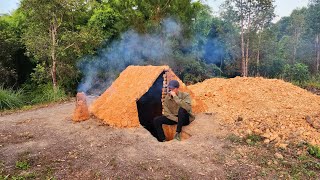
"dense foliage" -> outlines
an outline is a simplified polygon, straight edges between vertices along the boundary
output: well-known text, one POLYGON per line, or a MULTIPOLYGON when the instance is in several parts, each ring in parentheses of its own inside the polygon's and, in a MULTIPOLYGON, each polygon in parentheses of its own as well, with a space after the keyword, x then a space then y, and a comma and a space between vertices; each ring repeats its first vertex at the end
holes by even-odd
MULTIPOLYGON (((273 22, 274 16, 274 0, 228 0, 221 6, 222 10, 220 16, 213 16, 210 8, 200 1, 182 0, 157 1, 151 0, 68 0, 21 0, 20 6, 13 14, 0 16, 0 82, 2 94, 8 94, 8 98, 13 97, 14 91, 5 89, 21 89, 18 94, 23 94, 29 97, 28 104, 64 99, 67 94, 74 94, 78 88, 90 93, 101 93, 122 70, 129 65, 159 65, 168 64, 182 80, 188 84, 195 83, 216 76, 228 77, 243 76, 261 76, 269 78, 281 78, 305 86, 311 80, 313 85, 319 83, 320 49, 320 0, 310 0, 308 7, 294 10, 290 16, 281 18, 278 22, 273 22)), ((8 106, 1 105, 1 109, 8 106)))

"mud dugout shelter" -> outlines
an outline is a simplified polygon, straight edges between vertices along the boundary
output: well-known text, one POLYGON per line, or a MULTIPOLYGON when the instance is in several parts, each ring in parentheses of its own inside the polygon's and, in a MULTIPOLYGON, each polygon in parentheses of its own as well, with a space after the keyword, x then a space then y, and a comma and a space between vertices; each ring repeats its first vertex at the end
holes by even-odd
POLYGON ((93 104, 91 107, 91 111, 93 115, 102 120, 107 124, 114 127, 123 128, 139 127, 140 124, 154 134, 153 129, 152 122, 151 122, 154 117, 162 115, 162 102, 166 94, 167 88, 167 84, 169 81, 174 79, 179 81, 180 85, 180 90, 189 93, 192 99, 192 109, 194 113, 199 113, 207 110, 207 106, 190 91, 187 87, 174 73, 168 66, 128 66, 112 84, 93 104))

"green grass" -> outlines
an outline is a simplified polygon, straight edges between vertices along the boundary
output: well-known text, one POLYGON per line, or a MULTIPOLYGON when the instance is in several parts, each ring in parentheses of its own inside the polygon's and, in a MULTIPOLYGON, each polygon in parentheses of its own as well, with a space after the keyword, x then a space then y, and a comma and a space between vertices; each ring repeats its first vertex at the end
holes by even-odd
POLYGON ((300 155, 297 159, 297 161, 295 162, 287 163, 290 164, 286 166, 288 166, 288 171, 292 178, 295 179, 311 178, 315 178, 316 176, 316 171, 317 173, 320 169, 320 163, 316 162, 316 160, 311 157, 307 155, 300 155))
POLYGON ((42 85, 37 88, 33 90, 29 91, 28 95, 29 101, 31 104, 35 104, 51 102, 55 102, 65 100, 67 99, 67 95, 65 94, 64 90, 58 87, 56 88, 58 89, 54 90, 51 84, 45 84, 47 85, 42 85))
POLYGON ((309 154, 315 157, 320 159, 320 148, 318 146, 308 145, 308 150, 309 154))
POLYGON ((233 143, 242 143, 243 142, 242 138, 241 138, 238 136, 234 134, 230 134, 225 138, 228 140, 233 143))
POLYGON ((250 145, 256 145, 257 143, 262 141, 263 139, 264 138, 260 136, 255 134, 250 134, 252 135, 247 135, 245 139, 246 139, 246 142, 250 145))
POLYGON ((36 174, 32 173, 28 173, 24 175, 8 175, 4 176, 0 175, 0 180, 29 180, 34 179, 36 178, 36 174))
POLYGON ((320 89, 320 82, 316 81, 308 81, 310 82, 306 82, 304 85, 304 87, 308 87, 320 89))
POLYGON ((8 180, 9 179, 9 175, 3 176, 5 175, 0 175, 0 180, 8 180))
POLYGON ((2 87, 4 86, 0 86, 0 110, 25 109, 24 110, 32 109, 33 105, 50 103, 53 102, 57 102, 67 100, 68 97, 63 89, 58 87, 55 91, 51 84, 44 84, 46 85, 41 85, 34 87, 30 85, 26 85, 26 86, 19 90, 15 91, 11 89, 6 89, 2 87))
POLYGON ((16 166, 15 164, 16 168, 23 170, 26 170, 30 168, 30 166, 28 162, 24 160, 22 161, 16 161, 16 166))
POLYGON ((22 92, 21 90, 15 91, 11 89, 4 89, 3 86, 0 86, 0 110, 9 109, 13 109, 22 107, 24 103, 23 99, 22 92))

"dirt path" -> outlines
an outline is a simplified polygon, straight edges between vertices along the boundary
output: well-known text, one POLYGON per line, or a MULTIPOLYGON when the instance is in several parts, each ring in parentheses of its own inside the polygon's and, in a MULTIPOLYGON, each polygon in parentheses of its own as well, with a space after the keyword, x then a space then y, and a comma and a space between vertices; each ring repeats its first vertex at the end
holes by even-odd
POLYGON ((79 123, 73 123, 70 119, 75 106, 74 101, 49 107, 0 117, 0 160, 2 164, 2 176, 9 174, 23 175, 29 173, 34 179, 49 179, 53 177, 59 179, 153 179, 226 179, 224 160, 229 151, 223 139, 224 134, 219 125, 214 119, 214 115, 199 115, 189 128, 192 138, 182 142, 174 141, 159 143, 144 127, 129 129, 117 129, 109 127, 94 119, 79 123), (19 170, 16 166, 16 162, 27 161, 31 167, 26 170, 19 170))

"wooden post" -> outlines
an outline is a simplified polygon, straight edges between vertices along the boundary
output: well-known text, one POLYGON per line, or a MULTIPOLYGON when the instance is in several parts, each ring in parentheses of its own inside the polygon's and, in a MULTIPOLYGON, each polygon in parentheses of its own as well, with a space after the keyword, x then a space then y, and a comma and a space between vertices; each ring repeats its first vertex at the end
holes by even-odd
MULTIPOLYGON (((169 80, 168 77, 168 71, 164 71, 166 72, 163 74, 163 80, 164 78, 163 82, 162 95, 162 100, 161 98, 162 104, 162 108, 163 106, 163 103, 165 98, 168 92, 168 86, 167 88, 169 80)), ((163 108, 162 109, 162 114, 163 112, 163 108)))

